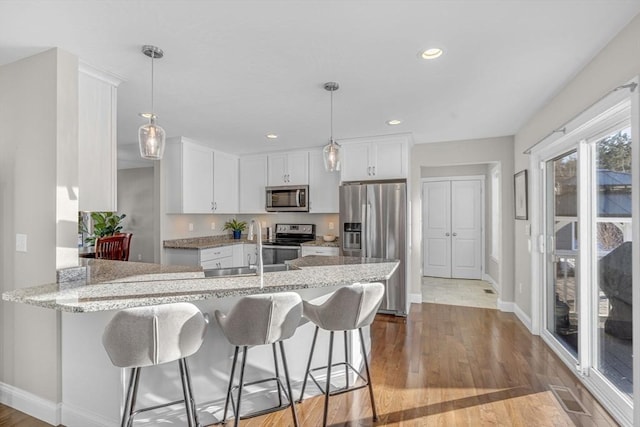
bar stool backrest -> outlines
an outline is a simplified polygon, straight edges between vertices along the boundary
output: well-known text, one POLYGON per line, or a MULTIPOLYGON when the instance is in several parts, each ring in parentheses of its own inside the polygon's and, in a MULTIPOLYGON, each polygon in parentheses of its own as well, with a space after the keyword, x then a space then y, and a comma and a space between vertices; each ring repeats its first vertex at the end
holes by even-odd
POLYGON ((300 323, 302 315, 302 301, 299 294, 291 292, 284 292, 271 294, 253 295, 242 298, 231 310, 227 316, 218 311, 215 312, 216 318, 229 342, 236 346, 246 346, 271 344, 291 337, 300 323))
POLYGON ((132 308, 119 311, 106 326, 102 338, 103 345, 112 362, 115 366, 124 368, 149 366, 173 361, 190 356, 198 350, 203 342, 206 325, 203 315, 197 307, 189 303, 175 303, 164 305, 132 308))
POLYGON ((305 316, 313 320, 317 325, 326 330, 354 330, 371 324, 382 301, 385 289, 382 283, 358 283, 343 287, 337 290, 329 299, 319 306, 315 306, 305 303, 305 316))

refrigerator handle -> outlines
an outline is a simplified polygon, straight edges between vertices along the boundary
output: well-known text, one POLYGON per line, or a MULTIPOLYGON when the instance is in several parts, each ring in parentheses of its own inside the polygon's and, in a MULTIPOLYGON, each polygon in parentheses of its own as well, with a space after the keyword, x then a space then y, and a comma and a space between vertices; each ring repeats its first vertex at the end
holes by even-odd
POLYGON ((361 234, 360 238, 361 252, 363 258, 367 256, 367 248, 366 246, 368 241, 367 236, 367 230, 368 226, 367 219, 367 205, 363 203, 361 213, 362 211, 361 226, 361 234))

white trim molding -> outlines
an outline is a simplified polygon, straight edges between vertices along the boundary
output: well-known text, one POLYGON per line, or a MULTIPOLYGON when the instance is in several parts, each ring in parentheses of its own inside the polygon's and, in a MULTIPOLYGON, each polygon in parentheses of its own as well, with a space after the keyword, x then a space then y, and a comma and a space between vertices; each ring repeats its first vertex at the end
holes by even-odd
POLYGON ((421 293, 409 293, 409 304, 420 304, 423 302, 421 293))
POLYGON ((65 403, 62 407, 62 424, 66 426, 100 427, 113 427, 119 424, 121 420, 115 420, 107 419, 100 415, 91 412, 71 404, 65 403))
POLYGON ((0 403, 25 413, 33 417, 53 425, 57 425, 61 424, 61 410, 62 404, 53 402, 26 391, 5 383, 0 382, 0 403))
POLYGON ((514 302, 506 302, 498 299, 497 304, 498 309, 503 312, 510 312, 515 314, 520 321, 527 329, 532 335, 532 325, 531 318, 514 302))

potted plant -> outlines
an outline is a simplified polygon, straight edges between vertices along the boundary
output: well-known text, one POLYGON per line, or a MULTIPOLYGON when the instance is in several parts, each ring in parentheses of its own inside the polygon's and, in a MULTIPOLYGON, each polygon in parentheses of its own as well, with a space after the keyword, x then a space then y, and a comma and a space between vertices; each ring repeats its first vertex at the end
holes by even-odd
MULTIPOLYGON (((121 222, 126 216, 126 214, 118 215, 113 212, 93 212, 90 214, 93 224, 93 234, 86 238, 85 241, 89 246, 94 246, 97 238, 107 236, 113 235, 121 231, 123 227, 122 227, 121 222)), ((83 232, 88 233, 87 225, 83 223, 83 232)))
POLYGON ((232 219, 225 222, 223 230, 232 230, 234 239, 240 239, 242 231, 246 230, 247 223, 244 221, 237 221, 236 219, 232 219))

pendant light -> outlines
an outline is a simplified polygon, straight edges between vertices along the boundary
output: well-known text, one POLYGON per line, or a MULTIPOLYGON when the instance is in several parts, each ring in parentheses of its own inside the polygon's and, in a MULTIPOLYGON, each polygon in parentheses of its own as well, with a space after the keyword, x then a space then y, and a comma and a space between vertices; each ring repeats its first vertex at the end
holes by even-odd
POLYGON ((150 45, 143 45, 142 50, 143 54, 151 58, 151 113, 141 113, 141 116, 149 119, 149 123, 140 126, 138 134, 140 153, 143 158, 154 160, 161 160, 162 158, 165 146, 165 132, 163 128, 156 124, 157 116, 153 113, 154 75, 154 59, 164 57, 163 51, 158 47, 150 45))
POLYGON ((331 172, 340 170, 340 145, 333 139, 333 92, 339 89, 339 84, 335 82, 328 82, 324 84, 324 89, 331 93, 331 129, 330 142, 323 149, 323 156, 325 168, 326 170, 331 172))

